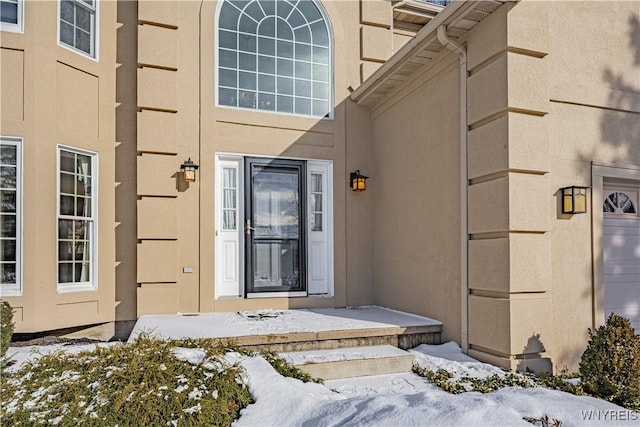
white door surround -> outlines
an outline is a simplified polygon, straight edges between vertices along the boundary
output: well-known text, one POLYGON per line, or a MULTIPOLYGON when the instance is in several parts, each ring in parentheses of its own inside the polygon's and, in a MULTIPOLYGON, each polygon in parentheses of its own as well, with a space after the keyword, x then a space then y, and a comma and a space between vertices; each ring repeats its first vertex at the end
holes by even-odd
POLYGON ((640 271, 637 271, 640 260, 640 218, 638 214, 638 199, 640 195, 640 166, 617 166, 592 164, 592 222, 593 296, 593 308, 592 329, 602 325, 611 311, 618 313, 630 319, 634 327, 640 327, 640 271), (628 201, 634 204, 635 215, 630 211, 628 201), (621 199, 614 193, 624 193, 621 199))
POLYGON ((246 236, 247 230, 255 229, 252 224, 247 224, 246 210, 248 191, 246 177, 248 171, 245 158, 278 160, 273 165, 284 162, 288 159, 233 153, 217 153, 216 158, 216 171, 215 260, 215 299, 242 298, 306 297, 333 297, 333 165, 331 161, 307 159, 289 159, 304 164, 305 177, 302 181, 306 185, 299 191, 305 198, 305 206, 301 211, 307 217, 300 222, 305 226, 301 243, 306 251, 304 268, 307 286, 303 291, 279 291, 275 288, 263 292, 249 291, 247 285, 246 251, 249 240, 246 236))

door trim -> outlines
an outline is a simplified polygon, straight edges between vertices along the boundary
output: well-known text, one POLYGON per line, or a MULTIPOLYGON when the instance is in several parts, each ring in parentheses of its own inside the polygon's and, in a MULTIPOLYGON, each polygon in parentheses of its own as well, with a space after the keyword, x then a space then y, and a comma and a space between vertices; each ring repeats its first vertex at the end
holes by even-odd
POLYGON ((603 244, 604 226, 604 216, 601 203, 604 197, 604 186, 616 186, 620 182, 640 186, 640 166, 623 165, 623 166, 601 165, 592 162, 592 200, 591 204, 592 220, 591 224, 592 244, 592 260, 593 264, 592 273, 592 330, 605 323, 605 304, 603 244))
MULTIPOLYGON (((245 290, 245 256, 244 203, 245 199, 244 158, 249 157, 265 160, 279 159, 272 156, 231 152, 215 152, 215 203, 211 207, 214 211, 214 257, 209 262, 213 263, 213 277, 211 295, 215 301, 232 299, 301 297, 312 298, 335 298, 334 207, 334 161, 325 159, 301 158, 285 158, 287 159, 304 161, 306 165, 307 195, 307 224, 306 228, 307 238, 305 249, 307 253, 306 271, 307 285, 306 292, 271 292, 265 295, 259 294, 246 295, 245 290), (238 173, 239 182, 237 190, 238 224, 242 226, 237 230, 224 230, 222 222, 223 218, 223 168, 235 169, 238 173), (325 214, 322 233, 312 229, 312 222, 308 216, 315 210, 311 208, 310 188, 313 173, 323 175, 323 210, 325 214)), ((212 230, 207 225, 205 229, 212 230)))

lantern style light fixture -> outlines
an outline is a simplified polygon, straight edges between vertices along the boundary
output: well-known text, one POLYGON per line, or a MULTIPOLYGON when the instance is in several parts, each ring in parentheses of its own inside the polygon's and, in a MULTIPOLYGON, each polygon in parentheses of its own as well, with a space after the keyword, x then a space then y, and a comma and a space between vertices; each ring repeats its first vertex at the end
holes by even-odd
POLYGON ((350 172, 350 184, 352 191, 357 192, 361 192, 366 190, 366 181, 369 177, 362 175, 358 169, 354 172, 350 172))
POLYGON ((562 194, 562 213, 565 214, 587 213, 587 187, 575 186, 567 187, 561 188, 562 194))
POLYGON ((181 173, 182 171, 184 181, 188 183, 195 182, 196 180, 196 171, 199 167, 199 165, 193 162, 189 156, 188 160, 183 163, 180 167, 181 173))

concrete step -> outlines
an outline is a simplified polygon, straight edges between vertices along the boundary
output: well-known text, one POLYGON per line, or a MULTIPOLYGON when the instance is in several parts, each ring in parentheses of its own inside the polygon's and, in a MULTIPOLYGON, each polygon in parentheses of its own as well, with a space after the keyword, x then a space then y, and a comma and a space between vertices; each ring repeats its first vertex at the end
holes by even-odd
POLYGON ((176 315, 158 315, 140 316, 128 341, 134 340, 140 333, 151 330, 153 336, 164 339, 175 338, 209 338, 233 344, 255 351, 288 352, 326 350, 342 348, 389 345, 403 349, 409 349, 421 344, 440 344, 441 340, 442 323, 438 320, 377 306, 365 306, 361 307, 304 309, 292 310, 264 310, 233 312, 201 313, 187 313, 176 315))
POLYGON ((227 341, 254 351, 288 352, 339 349, 354 347, 377 346, 389 345, 403 349, 409 349, 422 344, 441 344, 441 325, 434 326, 403 328, 381 328, 334 330, 310 333, 304 332, 297 332, 282 334, 271 334, 233 337, 227 341))
POLYGON ((374 346, 355 347, 324 350, 300 351, 280 353, 280 356, 296 367, 314 377, 327 380, 388 374, 410 372, 414 361, 414 355, 391 345, 374 346))

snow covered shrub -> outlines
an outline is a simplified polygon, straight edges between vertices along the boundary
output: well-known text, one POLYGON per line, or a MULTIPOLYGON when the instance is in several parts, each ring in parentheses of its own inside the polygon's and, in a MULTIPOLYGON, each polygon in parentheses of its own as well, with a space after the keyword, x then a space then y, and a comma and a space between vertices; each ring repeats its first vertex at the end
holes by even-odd
POLYGON ((8 302, 0 299, 0 358, 4 357, 8 348, 10 344, 14 329, 13 318, 13 314, 12 309, 8 302))
POLYGON ((536 379, 536 384, 543 387, 555 390, 557 390, 577 395, 586 395, 585 391, 580 383, 576 384, 566 380, 570 378, 575 378, 578 376, 569 376, 566 374, 561 373, 557 376, 547 372, 543 372, 536 379))
POLYGON ((453 394, 459 394, 468 391, 460 382, 454 380, 454 374, 444 369, 439 369, 435 372, 430 369, 422 367, 414 363, 412 370, 415 374, 425 378, 430 382, 441 388, 443 390, 453 394))
POLYGON ((628 319, 613 313, 607 319, 606 324, 593 331, 589 329, 589 343, 581 358, 579 369, 582 385, 587 392, 615 403, 633 409, 640 409, 640 337, 636 335, 628 319))
POLYGON ((50 353, 24 366, 17 372, 3 376, 0 398, 0 426, 52 424, 67 426, 83 425, 100 426, 157 426, 161 425, 186 426, 230 426, 239 416, 240 411, 254 401, 244 381, 245 372, 241 366, 227 361, 225 347, 204 339, 199 348, 192 348, 193 341, 187 343, 180 341, 160 341, 141 335, 135 342, 98 347, 95 351, 87 351, 75 354, 60 352, 50 353))
POLYGON ((456 394, 472 391, 483 393, 490 393, 503 388, 519 386, 519 387, 528 388, 535 386, 535 381, 529 377, 519 374, 506 372, 500 375, 498 374, 489 375, 482 378, 475 378, 464 375, 456 377, 453 373, 443 369, 439 369, 435 372, 427 368, 414 364, 412 371, 416 374, 426 379, 449 393, 456 394))
POLYGON ((269 352, 263 352, 261 355, 279 374, 283 376, 297 379, 303 382, 313 382, 322 384, 324 382, 321 378, 316 378, 290 364, 289 362, 276 354, 269 352))
POLYGON ((544 427, 562 427, 563 423, 559 420, 554 418, 555 419, 549 419, 548 415, 544 415, 544 416, 540 418, 530 417, 524 417, 523 419, 528 422, 535 426, 544 427))

